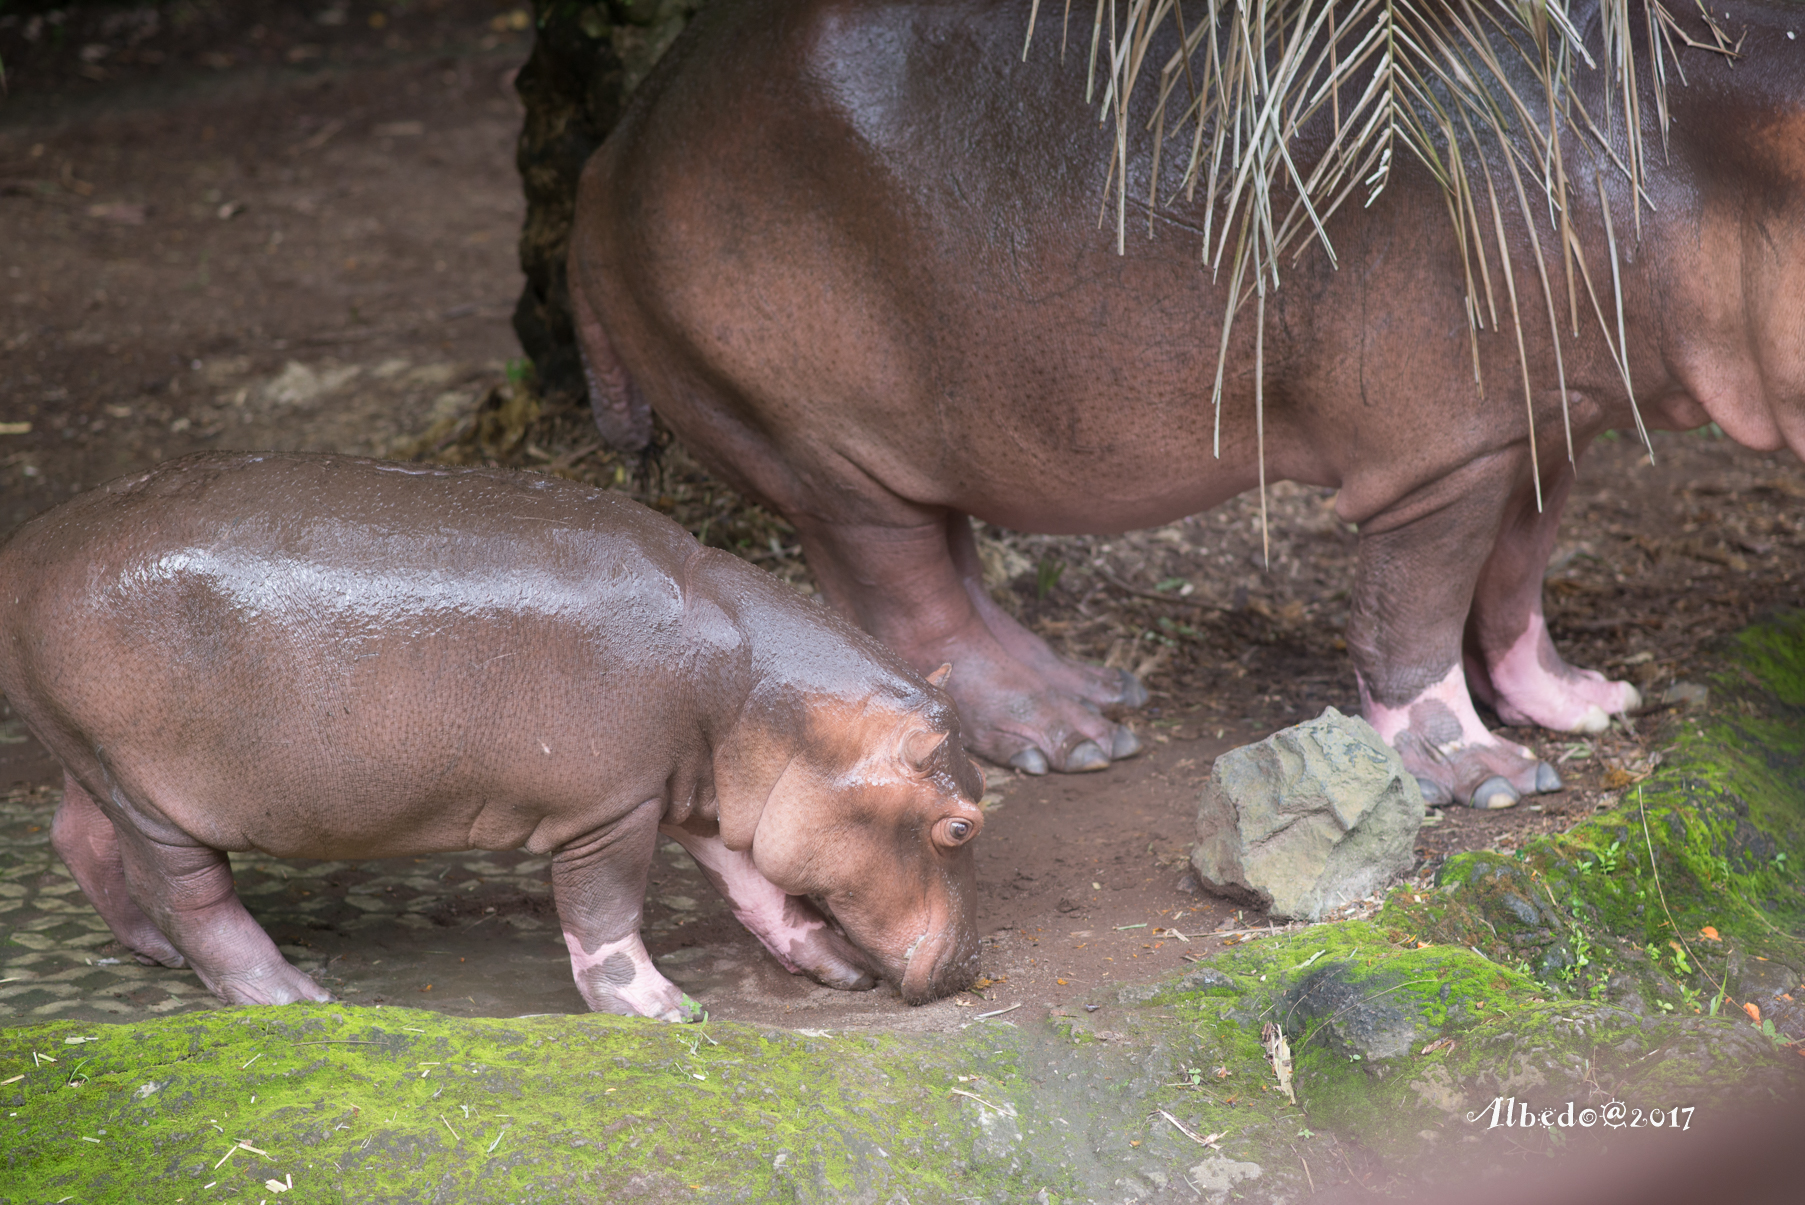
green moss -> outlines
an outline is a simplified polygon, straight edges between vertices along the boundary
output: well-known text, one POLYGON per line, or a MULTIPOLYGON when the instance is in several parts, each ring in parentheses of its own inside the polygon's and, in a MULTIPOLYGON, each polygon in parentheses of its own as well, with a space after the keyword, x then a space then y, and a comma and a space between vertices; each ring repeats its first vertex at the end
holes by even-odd
POLYGON ((258 1189, 266 1179, 293 1176, 299 1201, 615 1199, 644 1192, 657 1199, 841 1200, 870 1185, 907 1182, 912 1199, 944 1200, 1011 1177, 988 1156, 961 1099, 947 1090, 975 1073, 999 1084, 1016 1077, 1009 1054, 979 1056, 958 1042, 912 1044, 885 1035, 817 1037, 733 1026, 675 1027, 597 1016, 475 1021, 410 1010, 295 1006, 192 1014, 157 1024, 109 1026, 56 1023, 0 1034, 0 1068, 24 1078, 0 1089, 1 1200, 173 1200, 217 1181, 207 1199, 258 1189))
POLYGON ((1450 859, 1429 897, 1394 892, 1379 920, 1388 937, 1467 945, 1537 978, 1549 992, 1668 1013, 1707 1014, 1741 998, 1738 969, 1753 959, 1799 963, 1805 956, 1805 901, 1800 864, 1805 856, 1805 618, 1794 614, 1740 635, 1713 687, 1718 703, 1703 720, 1687 720, 1657 774, 1623 792, 1617 807, 1560 835, 1531 842, 1514 856, 1477 852, 1450 859))

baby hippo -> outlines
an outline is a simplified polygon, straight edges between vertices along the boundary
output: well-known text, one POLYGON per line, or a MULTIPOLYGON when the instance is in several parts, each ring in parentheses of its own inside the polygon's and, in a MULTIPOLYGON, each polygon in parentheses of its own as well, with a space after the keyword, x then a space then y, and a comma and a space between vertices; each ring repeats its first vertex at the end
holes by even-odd
POLYGON ((651 860, 660 832, 682 844, 779 963, 831 986, 858 990, 888 979, 914 1004, 963 989, 976 972, 972 840, 982 828, 981 780, 965 756, 943 668, 925 682, 876 641, 743 561, 701 545, 675 523, 615 494, 551 478, 300 454, 198 454, 95 489, 27 523, 0 548, 0 689, 67 772, 53 844, 114 934, 145 963, 192 967, 210 990, 231 1005, 330 999, 285 959, 235 896, 227 851, 259 850, 282 858, 367 859, 478 849, 549 853, 557 908, 578 988, 591 1009, 675 1020, 696 1008, 653 965, 638 933, 651 860))

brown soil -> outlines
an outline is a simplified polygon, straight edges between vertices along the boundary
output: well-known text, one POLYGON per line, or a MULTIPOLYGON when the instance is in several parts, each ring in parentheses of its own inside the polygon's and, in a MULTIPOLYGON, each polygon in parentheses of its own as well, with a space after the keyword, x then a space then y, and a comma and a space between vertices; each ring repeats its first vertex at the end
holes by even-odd
MULTIPOLYGON (((519 353, 505 319, 521 286, 513 249, 523 210, 511 157, 519 110, 508 81, 528 49, 505 7, 471 0, 415 4, 374 26, 371 11, 251 4, 167 6, 153 32, 109 9, 69 15, 61 33, 0 17, 0 50, 10 91, 0 110, 0 423, 0 465, 0 528, 101 481, 198 448, 301 448, 499 460, 623 486, 700 533, 811 589, 788 527, 740 501, 670 449, 653 465, 620 464, 599 449, 583 413, 547 408, 508 384, 505 364, 519 353)), ((1160 529, 1119 537, 1053 538, 982 532, 997 595, 1065 651, 1138 669, 1154 696, 1135 720, 1148 752, 1098 775, 1033 779, 993 770, 990 822, 978 851, 985 982, 957 1001, 910 1012, 889 992, 852 997, 788 980, 744 935, 681 859, 661 850, 647 942, 670 974, 720 1015, 818 1024, 949 1025, 983 1010, 1107 1002, 1115 985, 1160 977, 1264 920, 1197 891, 1185 868, 1196 797, 1216 754, 1333 706, 1352 713, 1358 704, 1341 636, 1356 538, 1332 517, 1327 491, 1281 485, 1272 491, 1272 565, 1259 564, 1258 505, 1250 499, 1160 529)), ((1420 875, 1455 850, 1504 847, 1614 804, 1652 765, 1686 705, 1661 699, 1698 674, 1698 649, 1775 606, 1800 604, 1797 570, 1805 544, 1805 477, 1797 462, 1698 433, 1655 437, 1656 465, 1630 437, 1602 443, 1587 457, 1547 588, 1552 629, 1572 660, 1636 680, 1655 708, 1596 740, 1513 730, 1559 765, 1569 789, 1499 814, 1451 809, 1420 837, 1420 875)), ((578 1008, 547 913, 542 868, 519 856, 320 869, 321 885, 365 890, 362 916, 411 907, 425 927, 381 929, 321 920, 308 869, 242 860, 254 912, 345 997, 498 1013, 578 1008)), ((0 784, 19 783, 17 841, 40 840, 61 776, 15 723, 1 729, 0 784)), ((199 1005, 135 982, 95 1015, 199 1005)), ((19 974, 49 975, 55 951, 19 974)), ((22 933, 29 909, 0 917, 22 933)))

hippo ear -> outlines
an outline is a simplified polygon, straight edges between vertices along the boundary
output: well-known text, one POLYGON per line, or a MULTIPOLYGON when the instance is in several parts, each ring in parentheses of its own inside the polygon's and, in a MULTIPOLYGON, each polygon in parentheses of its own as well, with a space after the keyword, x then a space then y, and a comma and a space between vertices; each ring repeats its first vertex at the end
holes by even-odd
POLYGON ((948 734, 925 728, 912 728, 902 739, 900 753, 905 765, 918 774, 930 774, 944 768, 946 763, 948 734))
POLYGON ((938 688, 943 688, 950 677, 952 670, 952 663, 943 663, 940 667, 928 675, 926 680, 929 684, 938 688))

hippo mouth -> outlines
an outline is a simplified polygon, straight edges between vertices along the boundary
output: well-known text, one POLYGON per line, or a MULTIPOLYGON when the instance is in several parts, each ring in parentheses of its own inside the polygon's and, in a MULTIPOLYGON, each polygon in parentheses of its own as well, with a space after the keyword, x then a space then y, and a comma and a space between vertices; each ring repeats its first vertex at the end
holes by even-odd
POLYGON ((902 973, 898 986, 905 1002, 911 1005, 925 1004, 957 992, 970 985, 976 977, 978 960, 976 945, 959 941, 956 929, 943 926, 937 934, 933 928, 925 929, 904 952, 902 973))

